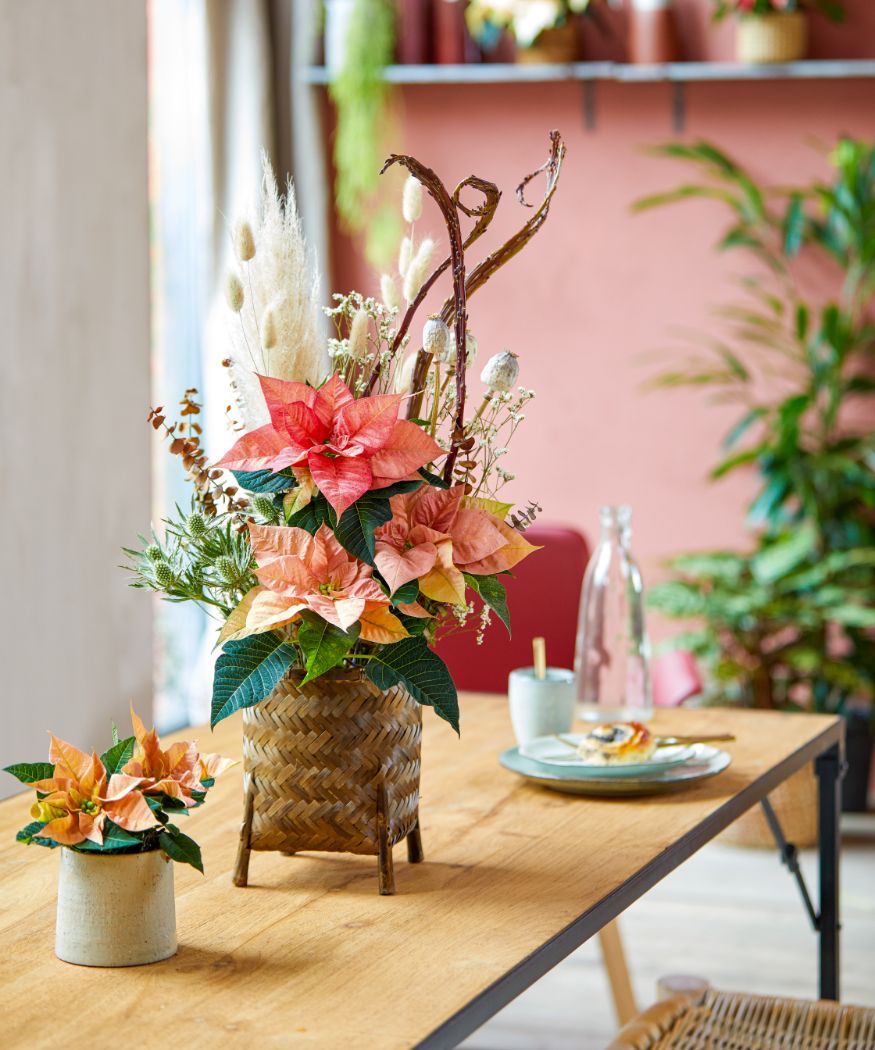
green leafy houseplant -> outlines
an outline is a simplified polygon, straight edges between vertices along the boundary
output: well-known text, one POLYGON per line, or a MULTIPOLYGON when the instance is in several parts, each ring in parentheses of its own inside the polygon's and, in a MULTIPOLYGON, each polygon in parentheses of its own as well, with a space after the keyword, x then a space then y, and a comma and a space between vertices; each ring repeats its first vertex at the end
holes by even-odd
POLYGON ((814 10, 818 11, 834 21, 843 21, 845 13, 842 4, 837 0, 715 0, 714 20, 719 21, 731 15, 738 17, 762 16, 772 14, 789 13, 797 11, 814 10))
POLYGON ((842 138, 831 155, 832 181, 788 189, 765 189, 727 155, 708 143, 661 146, 659 154, 688 161, 702 178, 636 204, 641 209, 697 197, 723 201, 733 218, 718 248, 745 251, 757 262, 757 271, 741 281, 745 299, 720 309, 729 333, 657 380, 663 386, 690 385, 715 391, 717 399, 740 405, 738 418, 725 438, 722 458, 711 474, 716 479, 749 467, 756 471, 759 486, 747 513, 755 543, 752 553, 719 552, 683 556, 672 561, 675 577, 652 590, 651 604, 671 617, 697 619, 698 627, 674 640, 695 653, 707 668, 711 695, 760 706, 842 711, 858 701, 872 702, 875 687, 875 439, 865 417, 875 403, 875 330, 867 312, 875 286, 875 146, 842 138), (809 294, 802 264, 819 267, 833 294, 809 294))

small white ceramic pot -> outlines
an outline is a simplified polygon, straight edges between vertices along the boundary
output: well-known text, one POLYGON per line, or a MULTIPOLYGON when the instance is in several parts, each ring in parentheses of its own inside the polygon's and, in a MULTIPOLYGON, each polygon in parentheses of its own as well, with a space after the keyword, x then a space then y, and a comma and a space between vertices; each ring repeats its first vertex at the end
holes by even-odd
POLYGON ((177 950, 175 912, 173 863, 160 851, 120 855, 78 852, 62 847, 60 863, 55 949, 58 959, 78 965, 112 967, 132 966, 155 962, 172 956, 177 950))
POLYGON ((547 668, 544 680, 537 678, 533 667, 516 669, 510 673, 508 687, 509 702, 511 721, 518 744, 522 745, 538 737, 569 731, 573 721, 575 705, 574 671, 561 668, 547 668))

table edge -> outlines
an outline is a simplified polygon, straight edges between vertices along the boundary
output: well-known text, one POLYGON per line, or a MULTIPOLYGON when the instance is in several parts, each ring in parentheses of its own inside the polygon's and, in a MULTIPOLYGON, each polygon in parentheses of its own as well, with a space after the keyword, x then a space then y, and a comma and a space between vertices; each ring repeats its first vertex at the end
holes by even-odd
POLYGON ((674 845, 666 849, 605 898, 542 945, 413 1046, 413 1050, 447 1050, 456 1046, 546 973, 618 916, 645 893, 784 781, 835 744, 843 745, 843 719, 835 715, 833 720, 815 736, 748 785, 688 832, 674 845))

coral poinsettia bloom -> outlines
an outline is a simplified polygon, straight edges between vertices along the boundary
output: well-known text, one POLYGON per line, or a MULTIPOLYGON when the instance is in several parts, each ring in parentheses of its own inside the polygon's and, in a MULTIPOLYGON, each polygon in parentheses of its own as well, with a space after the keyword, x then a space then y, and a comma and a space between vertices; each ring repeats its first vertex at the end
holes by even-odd
POLYGON ((521 534, 498 518, 465 498, 463 484, 447 490, 424 486, 413 493, 394 496, 390 501, 394 518, 376 531, 376 564, 393 593, 406 582, 417 578, 423 594, 437 601, 465 604, 465 583, 463 574, 488 575, 508 570, 537 548, 526 541, 521 534))
POLYGON ((260 585, 252 589, 232 613, 220 635, 220 641, 232 640, 267 631, 292 622, 306 609, 316 613, 328 622, 346 631, 355 623, 360 623, 360 636, 363 640, 387 644, 405 638, 408 634, 401 622, 389 609, 390 599, 374 578, 370 567, 347 552, 324 523, 313 536, 301 528, 249 525, 260 585))
POLYGON ((416 424, 397 418, 403 395, 389 394, 356 399, 336 373, 318 390, 300 383, 259 376, 271 423, 242 436, 216 466, 247 472, 268 469, 276 472, 291 466, 306 466, 315 483, 338 515, 367 491, 400 481, 444 453, 438 444, 416 424))
POLYGON ((113 773, 107 782, 106 770, 96 752, 90 756, 67 743, 52 736, 49 758, 54 765, 54 777, 31 783, 35 790, 46 795, 34 804, 32 814, 36 819, 49 822, 33 837, 43 837, 64 845, 76 845, 87 839, 99 845, 103 843, 104 824, 107 818, 129 832, 144 831, 159 825, 139 788, 142 782, 139 778, 121 773, 113 773))
POLYGON ((206 791, 202 781, 213 779, 234 763, 230 760, 215 754, 200 754, 194 742, 178 742, 163 750, 155 730, 147 731, 142 721, 132 709, 132 722, 137 745, 131 760, 124 766, 122 772, 140 780, 140 789, 146 794, 155 795, 164 794, 180 800, 187 807, 194 806, 197 801, 192 793, 206 791))

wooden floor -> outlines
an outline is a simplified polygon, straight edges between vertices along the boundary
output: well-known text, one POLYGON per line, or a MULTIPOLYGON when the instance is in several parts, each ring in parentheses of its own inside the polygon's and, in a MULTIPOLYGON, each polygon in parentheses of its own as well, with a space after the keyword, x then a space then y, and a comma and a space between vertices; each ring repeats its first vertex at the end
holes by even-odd
MULTIPOLYGON (((810 998, 816 995, 816 940, 801 907, 794 884, 774 853, 710 844, 640 900, 622 917, 621 925, 639 1006, 650 1005, 658 977, 674 972, 704 976, 721 989, 780 994, 810 998)), ((611 1005, 596 943, 591 940, 461 1045, 470 1050, 602 1050, 615 1030, 611 1005)), ((842 996, 845 1001, 875 1007, 875 817, 848 820, 844 830, 842 880, 843 961, 842 996)), ((807 851, 802 862, 810 887, 816 887, 816 857, 807 851)))

